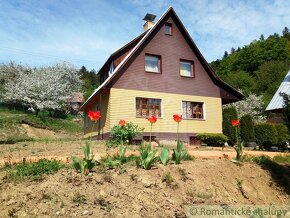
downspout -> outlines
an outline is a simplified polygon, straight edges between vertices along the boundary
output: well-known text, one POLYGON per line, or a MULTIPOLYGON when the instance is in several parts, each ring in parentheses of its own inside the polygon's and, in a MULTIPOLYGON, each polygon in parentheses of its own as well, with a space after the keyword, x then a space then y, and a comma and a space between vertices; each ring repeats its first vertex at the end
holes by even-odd
MULTIPOLYGON (((100 141, 101 137, 100 133, 101 129, 100 131, 101 127, 101 123, 103 118, 101 117, 100 121, 99 119, 98 128, 98 138, 100 141)), ((102 113, 102 91, 100 91, 99 106, 101 113, 102 113)), ((102 116, 102 114, 100 115, 102 116)))

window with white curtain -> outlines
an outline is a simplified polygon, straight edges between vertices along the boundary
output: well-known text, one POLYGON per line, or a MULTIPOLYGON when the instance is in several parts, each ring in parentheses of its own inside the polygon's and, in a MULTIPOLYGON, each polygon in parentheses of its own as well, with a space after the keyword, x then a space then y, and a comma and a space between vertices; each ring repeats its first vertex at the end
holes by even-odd
POLYGON ((205 119, 204 108, 204 103, 202 102, 198 102, 182 101, 182 105, 183 117, 185 119, 205 119))
POLYGON ((180 63, 180 74, 181 76, 190 77, 194 77, 194 65, 192 61, 185 61, 181 60, 180 63))
POLYGON ((145 71, 148 72, 160 73, 161 72, 160 65, 160 56, 154 55, 145 55, 145 71))

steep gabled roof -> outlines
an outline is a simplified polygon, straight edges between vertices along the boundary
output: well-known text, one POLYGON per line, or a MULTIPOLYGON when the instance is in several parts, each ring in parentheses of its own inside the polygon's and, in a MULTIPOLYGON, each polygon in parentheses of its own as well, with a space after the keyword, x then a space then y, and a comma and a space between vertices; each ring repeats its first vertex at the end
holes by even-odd
POLYGON ((280 93, 284 93, 288 95, 290 95, 290 69, 289 71, 286 75, 284 79, 277 90, 267 107, 266 110, 267 111, 272 111, 279 110, 283 109, 284 105, 284 101, 282 95, 281 97, 280 93))
MULTIPOLYGON (((112 80, 133 57, 135 55, 142 49, 144 45, 148 44, 154 35, 155 35, 170 16, 172 17, 181 32, 193 51, 208 74, 213 82, 218 86, 228 92, 237 99, 242 100, 245 96, 219 78, 211 67, 204 58, 192 39, 184 26, 172 7, 169 7, 166 11, 150 29, 139 36, 139 41, 129 53, 122 61, 114 70, 112 74, 100 85, 81 107, 80 110, 84 108, 96 94, 98 94, 101 90, 109 85, 112 80)), ((110 57, 106 63, 111 60, 110 57)), ((116 51, 114 54, 119 51, 116 51)))
POLYGON ((98 72, 98 74, 99 74, 105 71, 108 71, 108 69, 111 63, 115 58, 120 56, 126 51, 129 49, 134 47, 144 36, 148 31, 149 30, 143 32, 143 33, 136 37, 132 40, 112 53, 104 64, 98 72))

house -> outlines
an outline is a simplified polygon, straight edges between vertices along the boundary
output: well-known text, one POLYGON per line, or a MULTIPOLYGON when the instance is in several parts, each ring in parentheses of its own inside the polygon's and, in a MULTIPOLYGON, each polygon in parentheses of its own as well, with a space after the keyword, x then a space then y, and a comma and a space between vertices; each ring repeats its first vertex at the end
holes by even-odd
POLYGON ((110 137, 110 130, 121 118, 145 128, 144 136, 149 136, 150 124, 145 118, 153 114, 157 116, 158 120, 153 126, 152 135, 158 139, 176 139, 176 123, 172 120, 173 114, 183 114, 183 120, 180 124, 180 137, 187 142, 198 133, 222 133, 222 105, 243 99, 243 95, 220 79, 206 61, 200 52, 172 7, 171 7, 154 23, 155 15, 149 14, 145 16, 144 32, 134 39, 113 53, 99 71, 101 84, 80 108, 85 114, 84 130, 85 136, 91 132, 92 125, 87 116, 88 110, 101 110, 102 117, 97 126, 93 131, 93 135, 106 139, 110 137))
POLYGON ((75 92, 73 93, 72 93, 71 97, 67 99, 67 101, 68 111, 72 114, 77 114, 82 103, 83 103, 84 99, 83 94, 79 92, 75 92))
POLYGON ((267 107, 266 110, 266 111, 275 113, 275 116, 269 119, 268 122, 275 123, 283 123, 283 116, 284 100, 282 96, 281 97, 282 92, 284 94, 290 95, 290 70, 289 70, 284 79, 277 90, 267 107))

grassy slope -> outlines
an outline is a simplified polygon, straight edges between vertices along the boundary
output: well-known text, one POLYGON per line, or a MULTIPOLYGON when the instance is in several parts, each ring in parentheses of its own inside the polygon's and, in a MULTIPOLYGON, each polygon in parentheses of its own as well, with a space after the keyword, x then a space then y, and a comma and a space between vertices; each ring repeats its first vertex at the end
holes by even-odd
POLYGON ((73 121, 74 117, 70 116, 66 119, 62 119, 49 117, 47 113, 41 113, 37 116, 34 114, 14 109, 9 109, 5 107, 0 107, 0 141, 16 141, 31 140, 26 134, 25 130, 20 126, 24 120, 27 124, 28 123, 55 131, 62 131, 73 134, 82 132, 82 124, 73 121))

